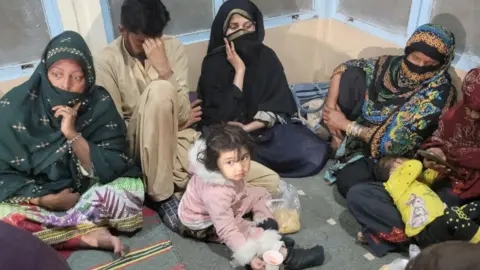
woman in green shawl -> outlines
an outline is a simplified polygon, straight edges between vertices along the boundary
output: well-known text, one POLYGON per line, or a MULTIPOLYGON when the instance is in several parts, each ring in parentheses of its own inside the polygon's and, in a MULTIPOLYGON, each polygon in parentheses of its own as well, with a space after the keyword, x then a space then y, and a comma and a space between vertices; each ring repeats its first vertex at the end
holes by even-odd
POLYGON ((29 80, 8 92, 0 101, 0 218, 5 222, 29 231, 47 243, 60 247, 101 248, 123 253, 123 246, 119 239, 111 235, 107 228, 114 228, 121 231, 133 231, 143 227, 142 206, 144 198, 144 188, 140 171, 126 155, 127 144, 125 137, 126 127, 107 91, 95 84, 95 73, 91 54, 83 38, 75 32, 67 31, 56 37, 48 44, 37 68, 29 80))

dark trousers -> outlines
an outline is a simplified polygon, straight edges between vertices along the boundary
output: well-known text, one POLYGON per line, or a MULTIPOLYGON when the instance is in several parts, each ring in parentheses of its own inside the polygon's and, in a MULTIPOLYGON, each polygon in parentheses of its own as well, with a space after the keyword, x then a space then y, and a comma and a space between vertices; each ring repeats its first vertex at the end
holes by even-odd
POLYGON ((467 204, 461 202, 464 206, 462 210, 458 205, 447 204, 450 202, 459 202, 459 200, 452 200, 455 196, 449 187, 444 187, 440 190, 434 190, 448 206, 444 216, 438 218, 430 224, 420 233, 413 239, 409 239, 405 234, 405 226, 400 213, 396 207, 390 195, 384 188, 383 183, 375 182, 357 184, 349 190, 347 197, 347 203, 350 211, 362 228, 362 232, 373 252, 376 256, 381 257, 394 250, 399 250, 408 249, 409 244, 413 242, 423 247, 436 243, 451 240, 458 240, 469 241, 478 230, 478 224, 480 224, 480 202, 475 201, 467 204))
POLYGON ((362 158, 347 165, 336 174, 336 183, 339 193, 344 197, 346 197, 350 189, 354 186, 361 183, 375 182, 376 180, 374 174, 374 163, 371 159, 367 158, 362 158))
MULTIPOLYGON (((342 111, 349 120, 354 121, 362 114, 362 107, 365 99, 366 89, 366 79, 365 72, 359 68, 349 68, 343 73, 340 81, 338 105, 342 111)), ((375 180, 373 172, 373 168, 374 164, 371 160, 364 158, 346 166, 336 174, 336 181, 339 193, 345 198, 350 188, 359 183, 374 182, 375 180)))

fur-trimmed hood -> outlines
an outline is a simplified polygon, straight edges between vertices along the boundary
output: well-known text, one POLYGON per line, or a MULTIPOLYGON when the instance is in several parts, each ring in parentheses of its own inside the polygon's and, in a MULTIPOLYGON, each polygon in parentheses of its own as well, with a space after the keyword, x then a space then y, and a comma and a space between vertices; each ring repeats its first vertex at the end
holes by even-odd
POLYGON ((221 185, 234 185, 230 180, 225 178, 220 172, 210 171, 206 168, 204 164, 198 159, 203 157, 203 152, 206 147, 206 143, 204 139, 198 139, 190 149, 188 154, 189 162, 189 169, 191 173, 195 176, 199 177, 200 179, 206 183, 221 185))

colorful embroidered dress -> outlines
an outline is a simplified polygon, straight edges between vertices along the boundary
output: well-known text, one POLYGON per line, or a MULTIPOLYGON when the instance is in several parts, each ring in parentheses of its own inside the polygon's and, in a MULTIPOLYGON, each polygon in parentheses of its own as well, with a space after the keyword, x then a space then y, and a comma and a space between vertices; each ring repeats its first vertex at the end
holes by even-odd
POLYGON ((350 68, 361 68, 365 73, 367 89, 361 115, 356 122, 370 129, 371 138, 369 143, 355 137, 346 137, 344 158, 329 170, 326 176, 327 180, 332 183, 335 181, 335 172, 341 169, 347 164, 366 156, 376 160, 386 155, 403 156, 407 157, 412 156, 421 143, 433 133, 437 126, 440 115, 451 107, 456 102, 456 89, 451 84, 451 80, 447 71, 454 57, 455 45, 453 33, 440 25, 427 24, 418 28, 409 40, 405 49, 405 56, 382 56, 377 58, 350 60, 336 68, 333 74, 342 73, 350 68), (407 60, 407 56, 416 50, 427 55, 439 55, 446 59, 437 66, 429 67, 422 67, 420 71, 407 60))

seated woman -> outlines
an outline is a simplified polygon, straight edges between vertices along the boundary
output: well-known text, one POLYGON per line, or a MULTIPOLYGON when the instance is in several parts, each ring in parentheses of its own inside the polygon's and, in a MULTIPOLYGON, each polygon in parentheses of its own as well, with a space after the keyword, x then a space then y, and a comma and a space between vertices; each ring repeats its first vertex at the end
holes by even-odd
POLYGON ((456 91, 447 72, 454 57, 455 42, 453 34, 443 26, 427 24, 419 27, 408 41, 403 56, 383 56, 373 59, 350 60, 336 68, 333 74, 324 112, 324 120, 334 137, 332 144, 337 145, 340 137, 346 132, 345 150, 337 151, 338 162, 330 168, 325 177, 331 183, 336 182, 340 194, 346 196, 350 188, 358 183, 375 181, 373 173, 373 166, 376 160, 387 155, 411 157, 426 138, 430 136, 437 126, 440 115, 454 104, 456 91))
POLYGON ((247 0, 229 0, 222 5, 213 23, 208 50, 208 54, 203 61, 202 70, 198 88, 199 97, 202 101, 202 120, 199 125, 202 130, 212 124, 225 123, 241 127, 246 131, 252 134, 257 144, 254 160, 276 171, 282 177, 301 177, 316 174, 321 170, 326 160, 327 145, 305 126, 298 124, 292 124, 292 116, 298 111, 281 64, 274 51, 262 43, 265 33, 262 13, 253 3, 247 0))
MULTIPOLYGON (((442 158, 458 169, 458 173, 447 173, 443 167, 438 169, 450 180, 452 188, 443 189, 445 199, 449 205, 460 205, 467 201, 480 199, 480 67, 472 70, 465 77, 462 89, 464 98, 459 103, 443 116, 440 122, 439 127, 433 135, 422 147, 442 158)), ((438 168, 437 165, 430 161, 425 161, 425 167, 438 168)))
MULTIPOLYGON (((432 188, 439 196, 444 203, 451 207, 458 206, 480 198, 480 191, 478 187, 479 173, 480 168, 478 160, 480 149, 480 69, 474 69, 468 73, 464 80, 462 90, 465 98, 443 115, 440 120, 438 129, 433 135, 422 147, 438 154, 443 154, 447 162, 458 168, 460 175, 445 170, 437 178, 432 188), (454 188, 452 193, 451 188, 445 186, 441 178, 449 179, 454 188)), ((398 248, 408 246, 410 240, 405 233, 405 224, 391 197, 384 187, 382 183, 366 183, 357 185, 351 189, 347 196, 348 206, 350 211, 362 227, 362 235, 377 256, 383 256, 388 252, 398 248)), ((437 170, 442 169, 425 159, 424 166, 437 170)), ((478 218, 476 223, 480 224, 478 218)))
POLYGON ((30 232, 45 242, 59 248, 98 248, 111 250, 119 254, 124 254, 124 246, 118 238, 111 235, 107 228, 114 228, 120 231, 135 231, 143 226, 142 209, 144 190, 140 171, 125 154, 127 147, 125 136, 126 127, 107 91, 95 85, 95 73, 91 54, 83 38, 75 32, 67 31, 56 37, 48 44, 34 73, 28 81, 8 92, 0 101, 0 187, 0 219, 5 222, 30 232))

